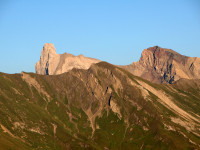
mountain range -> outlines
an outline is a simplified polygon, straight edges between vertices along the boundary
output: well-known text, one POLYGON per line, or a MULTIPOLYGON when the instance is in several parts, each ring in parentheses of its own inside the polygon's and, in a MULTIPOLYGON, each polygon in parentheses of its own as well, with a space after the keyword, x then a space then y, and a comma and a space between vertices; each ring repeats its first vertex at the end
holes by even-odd
MULTIPOLYGON (((170 49, 163 48, 155 46, 143 50, 140 60, 129 65, 123 66, 118 66, 132 73, 133 75, 138 76, 155 83, 168 83, 170 84, 182 78, 187 79, 200 79, 200 58, 196 57, 190 57, 184 56, 170 49)), ((66 53, 62 54, 57 54, 54 46, 50 43, 46 43, 43 48, 41 54, 40 61, 36 63, 35 67, 36 73, 46 75, 55 75, 64 73, 69 71, 74 68, 83 69, 87 69, 93 64, 100 62, 100 60, 95 59, 82 56, 84 55, 75 56, 71 54, 66 53)))
POLYGON ((141 149, 200 149, 200 97, 199 58, 193 58, 180 55, 174 51, 156 46, 144 50, 139 61, 126 66, 117 66, 96 59, 79 56, 74 56, 70 54, 56 54, 53 44, 45 44, 42 50, 40 61, 35 64, 36 73, 30 73, 10 74, 0 73, 0 149, 50 149, 106 149, 120 149, 124 150, 141 149))

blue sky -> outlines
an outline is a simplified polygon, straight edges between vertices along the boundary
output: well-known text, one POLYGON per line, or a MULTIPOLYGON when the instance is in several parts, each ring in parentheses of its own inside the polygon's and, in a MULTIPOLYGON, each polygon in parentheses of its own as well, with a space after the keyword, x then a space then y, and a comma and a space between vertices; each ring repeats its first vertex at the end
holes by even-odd
POLYGON ((56 48, 57 53, 62 53, 67 52, 76 55, 82 54, 88 57, 96 58, 113 64, 122 65, 130 64, 134 61, 138 61, 141 55, 142 50, 149 47, 157 45, 166 48, 172 49, 184 55, 195 57, 200 57, 200 1, 198 0, 120 0, 64 0, 66 1, 34 0, 30 1, 24 0, 0 0, 0 51, 1 55, 0 62, 0 72, 11 73, 18 73, 22 71, 31 72, 35 72, 35 64, 40 58, 41 51, 44 43, 53 43, 56 48))

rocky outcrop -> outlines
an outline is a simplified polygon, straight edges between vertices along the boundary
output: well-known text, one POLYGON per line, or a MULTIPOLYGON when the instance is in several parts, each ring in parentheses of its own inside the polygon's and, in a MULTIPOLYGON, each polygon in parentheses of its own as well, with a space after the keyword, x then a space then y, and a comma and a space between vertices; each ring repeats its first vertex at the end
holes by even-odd
POLYGON ((200 58, 196 57, 193 58, 191 57, 184 56, 170 49, 160 48, 162 47, 154 46, 156 47, 152 47, 143 50, 140 60, 138 62, 134 62, 131 64, 127 66, 121 66, 130 72, 137 76, 139 76, 153 82, 158 83, 170 83, 170 84, 180 79, 180 78, 191 79, 200 79, 200 58))
POLYGON ((96 59, 85 57, 83 55, 75 56, 71 54, 66 53, 62 54, 57 54, 54 45, 50 43, 46 43, 43 48, 41 54, 40 60, 35 64, 35 70, 37 74, 48 75, 52 75, 61 74, 65 72, 67 72, 73 69, 73 68, 84 69, 88 69, 93 63, 97 63, 101 61, 96 59))

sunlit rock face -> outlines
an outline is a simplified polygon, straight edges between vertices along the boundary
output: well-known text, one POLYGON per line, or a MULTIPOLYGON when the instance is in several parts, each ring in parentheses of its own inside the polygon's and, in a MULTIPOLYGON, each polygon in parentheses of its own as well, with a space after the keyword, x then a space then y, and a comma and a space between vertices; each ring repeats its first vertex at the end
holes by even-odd
POLYGON ((75 56, 71 54, 66 53, 62 54, 57 54, 54 45, 51 43, 46 43, 43 48, 41 54, 40 60, 35 64, 35 70, 37 74, 48 75, 52 75, 61 74, 73 69, 73 68, 82 69, 88 69, 92 64, 100 62, 100 60, 95 59, 82 56, 84 55, 75 56))
POLYGON ((60 55, 56 53, 56 50, 53 44, 49 43, 46 43, 43 48, 41 54, 40 61, 37 62, 35 66, 36 73, 40 74, 44 74, 48 75, 50 74, 54 74, 57 66, 60 60, 60 55))
POLYGON ((184 56, 170 49, 160 48, 162 47, 154 46, 156 47, 152 47, 143 50, 140 60, 137 62, 133 62, 132 64, 125 66, 121 66, 126 69, 135 75, 138 76, 142 77, 150 81, 157 83, 170 83, 170 84, 180 79, 180 78, 191 79, 199 79, 200 77, 200 58, 196 57, 193 58, 191 57, 184 56))

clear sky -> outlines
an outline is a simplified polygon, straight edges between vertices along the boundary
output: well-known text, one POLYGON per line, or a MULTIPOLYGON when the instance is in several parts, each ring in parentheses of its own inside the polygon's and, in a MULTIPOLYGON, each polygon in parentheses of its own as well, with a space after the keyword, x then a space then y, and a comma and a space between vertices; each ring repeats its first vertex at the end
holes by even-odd
POLYGON ((35 72, 35 64, 40 58, 41 51, 44 43, 53 43, 56 49, 57 53, 62 53, 67 52, 76 55, 82 54, 88 57, 96 58, 113 64, 122 65, 130 64, 134 61, 138 61, 141 55, 142 50, 149 47, 157 45, 166 48, 172 49, 184 55, 195 57, 200 57, 200 0, 89 0, 53 0, 0 0, 0 72, 11 73, 18 73, 22 71, 29 72, 35 72))

